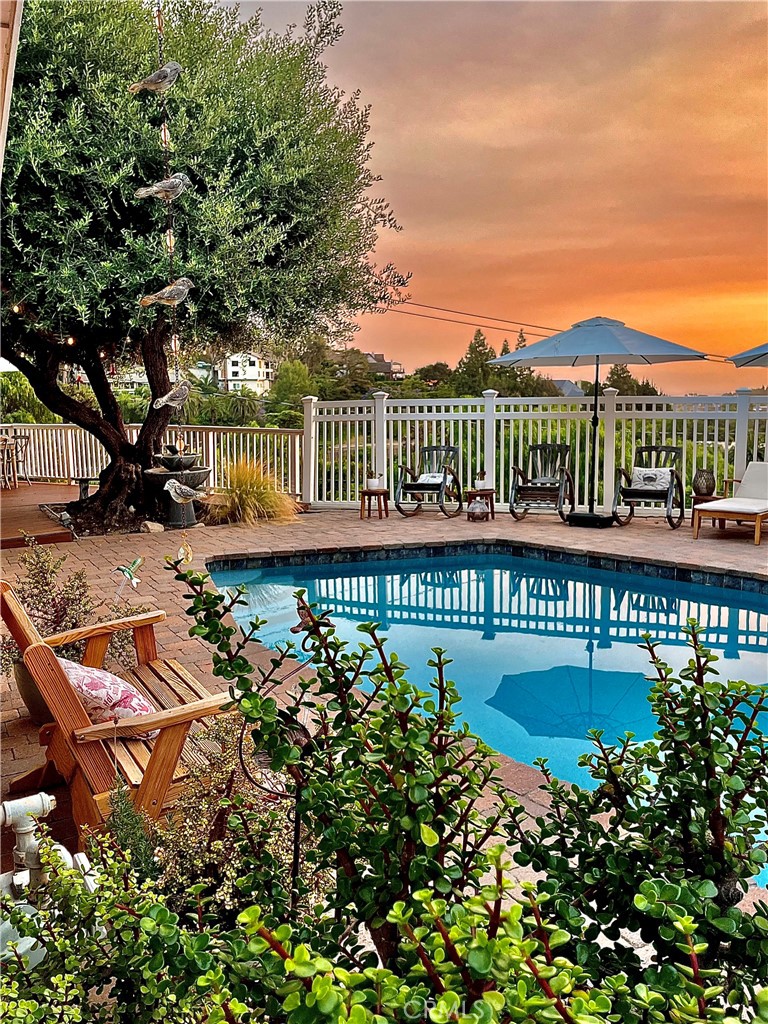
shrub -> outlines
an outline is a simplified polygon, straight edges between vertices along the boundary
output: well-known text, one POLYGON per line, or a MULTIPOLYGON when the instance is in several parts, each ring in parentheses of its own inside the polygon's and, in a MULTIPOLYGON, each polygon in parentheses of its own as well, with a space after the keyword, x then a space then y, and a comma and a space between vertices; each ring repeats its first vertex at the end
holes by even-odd
POLYGON ((220 923, 234 926, 238 913, 256 900, 270 906, 273 919, 280 920, 298 910, 306 912, 323 897, 329 883, 328 872, 308 874, 305 859, 313 838, 304 831, 296 836, 298 856, 295 893, 291 882, 294 844, 293 791, 286 792, 283 798, 276 797, 275 783, 256 756, 249 733, 242 745, 244 722, 238 714, 220 716, 206 733, 210 752, 207 761, 191 768, 188 785, 175 807, 173 816, 157 824, 155 841, 159 873, 158 887, 165 893, 172 909, 181 912, 189 901, 189 889, 192 885, 220 923))
POLYGON ((221 490, 209 495, 206 502, 205 520, 211 524, 236 523, 253 526, 261 519, 281 521, 292 519, 296 515, 297 503, 287 494, 279 490, 276 479, 265 471, 261 464, 243 459, 230 464, 226 469, 224 484, 221 490))
MULTIPOLYGON (((79 570, 62 577, 62 571, 68 556, 56 556, 50 546, 39 545, 34 537, 25 534, 26 547, 20 558, 22 573, 15 585, 16 594, 38 630, 43 637, 107 620, 129 616, 150 610, 148 606, 132 605, 128 600, 114 601, 106 607, 106 613, 95 617, 96 606, 85 570, 79 570)), ((135 653, 130 632, 115 634, 110 640, 108 655, 121 665, 135 665, 135 653)), ((11 637, 3 635, 0 639, 0 672, 9 673, 21 653, 11 637)), ((81 659, 86 644, 82 642, 56 647, 57 656, 77 661, 81 659)))

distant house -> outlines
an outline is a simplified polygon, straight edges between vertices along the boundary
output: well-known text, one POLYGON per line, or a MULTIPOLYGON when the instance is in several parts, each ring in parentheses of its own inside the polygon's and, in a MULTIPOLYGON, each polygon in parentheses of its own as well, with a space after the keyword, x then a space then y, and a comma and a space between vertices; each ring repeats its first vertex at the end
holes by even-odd
POLYGON ((571 398, 584 397, 584 392, 580 387, 570 380, 553 380, 552 382, 558 389, 563 397, 571 398))
POLYGON ((368 363, 369 368, 372 373, 379 376, 383 376, 391 380, 401 380, 405 375, 403 366, 400 362, 386 359, 383 353, 376 353, 366 352, 364 355, 368 363))
POLYGON ((275 371, 274 363, 261 357, 255 353, 246 352, 233 354, 227 357, 214 368, 214 375, 223 391, 237 391, 247 388, 259 395, 263 395, 270 390, 275 371))

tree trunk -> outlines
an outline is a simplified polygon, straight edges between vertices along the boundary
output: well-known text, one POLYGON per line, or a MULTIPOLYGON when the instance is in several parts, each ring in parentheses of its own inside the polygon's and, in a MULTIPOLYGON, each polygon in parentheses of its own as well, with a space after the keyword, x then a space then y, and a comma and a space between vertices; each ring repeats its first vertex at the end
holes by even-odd
POLYGON ((163 343, 169 332, 168 325, 159 315, 152 328, 144 332, 141 341, 141 353, 151 392, 150 406, 135 443, 131 442, 102 360, 99 338, 80 335, 77 356, 100 407, 95 409, 62 390, 57 379, 60 364, 73 355, 46 335, 29 333, 23 340, 24 346, 36 352, 34 362, 14 349, 7 354, 29 380, 38 398, 54 413, 88 431, 104 446, 110 461, 99 477, 99 489, 87 499, 72 502, 66 507, 78 525, 94 532, 135 528, 143 520, 157 515, 159 494, 146 486, 144 471, 152 467, 154 455, 160 450, 162 437, 175 410, 166 406, 156 410, 153 406, 154 399, 167 393, 171 386, 163 343))

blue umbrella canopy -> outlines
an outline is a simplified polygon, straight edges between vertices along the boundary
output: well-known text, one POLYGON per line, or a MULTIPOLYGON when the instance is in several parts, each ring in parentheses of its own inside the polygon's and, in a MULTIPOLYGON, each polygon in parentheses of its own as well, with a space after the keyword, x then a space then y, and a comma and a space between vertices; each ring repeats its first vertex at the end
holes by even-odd
POLYGON ((738 368, 747 367, 768 367, 768 342, 727 358, 738 368))
POLYGON ((594 317, 575 324, 567 330, 493 360, 492 364, 506 366, 544 366, 567 365, 572 366, 619 363, 624 364, 651 364, 677 361, 706 359, 704 353, 628 327, 621 321, 604 317, 594 317))

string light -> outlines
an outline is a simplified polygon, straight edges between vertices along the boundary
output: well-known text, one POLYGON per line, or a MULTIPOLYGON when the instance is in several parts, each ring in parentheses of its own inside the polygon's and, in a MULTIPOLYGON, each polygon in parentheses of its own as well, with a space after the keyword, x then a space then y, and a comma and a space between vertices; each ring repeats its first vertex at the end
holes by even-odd
POLYGON ((21 312, 21 306, 17 304, 14 304, 12 308, 13 312, 17 314, 21 312))
POLYGON ((76 344, 76 340, 72 335, 68 336, 66 340, 66 344, 70 346, 74 346, 76 344))

